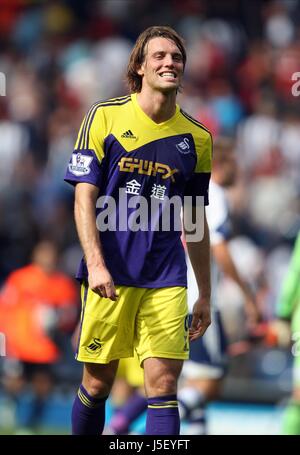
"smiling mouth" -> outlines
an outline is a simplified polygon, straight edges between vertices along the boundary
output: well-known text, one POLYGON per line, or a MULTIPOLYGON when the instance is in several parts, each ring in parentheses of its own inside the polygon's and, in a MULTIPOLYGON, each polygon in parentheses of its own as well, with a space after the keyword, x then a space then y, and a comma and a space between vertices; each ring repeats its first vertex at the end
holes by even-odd
POLYGON ((165 78, 169 78, 176 79, 177 77, 177 75, 175 73, 171 72, 164 72, 160 74, 160 77, 165 78))

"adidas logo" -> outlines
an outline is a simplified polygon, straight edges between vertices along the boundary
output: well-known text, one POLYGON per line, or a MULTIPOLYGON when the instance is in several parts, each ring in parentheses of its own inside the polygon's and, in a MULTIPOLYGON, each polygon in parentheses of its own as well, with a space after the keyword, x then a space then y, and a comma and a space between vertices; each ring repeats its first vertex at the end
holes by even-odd
POLYGON ((136 137, 132 132, 131 130, 128 130, 122 134, 121 137, 123 138, 127 138, 136 139, 136 137))

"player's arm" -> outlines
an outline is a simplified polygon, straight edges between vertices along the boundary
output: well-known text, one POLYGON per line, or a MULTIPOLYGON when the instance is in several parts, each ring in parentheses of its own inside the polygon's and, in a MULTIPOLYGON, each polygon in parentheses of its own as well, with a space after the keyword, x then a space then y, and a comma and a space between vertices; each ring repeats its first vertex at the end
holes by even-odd
POLYGON ((195 340, 203 335, 211 322, 210 305, 211 288, 210 269, 210 245, 209 232, 205 212, 204 213, 204 234, 202 240, 198 242, 187 242, 187 249, 198 287, 199 293, 199 297, 195 303, 193 309, 193 315, 190 330, 190 339, 191 341, 195 340))
POLYGON ((256 304, 255 297, 252 291, 247 283, 243 279, 240 275, 234 263, 226 240, 222 240, 215 244, 212 244, 212 251, 214 258, 220 269, 223 273, 237 284, 243 293, 245 298, 245 309, 250 323, 254 323, 258 321, 259 317, 259 312, 256 304))
POLYGON ((117 297, 115 287, 111 276, 106 266, 101 246, 99 234, 96 225, 96 219, 95 208, 99 190, 94 184, 85 183, 77 183, 75 190, 75 202, 74 211, 77 230, 79 238, 84 254, 89 275, 89 287, 95 292, 104 297, 110 298, 112 300, 116 300, 117 297))

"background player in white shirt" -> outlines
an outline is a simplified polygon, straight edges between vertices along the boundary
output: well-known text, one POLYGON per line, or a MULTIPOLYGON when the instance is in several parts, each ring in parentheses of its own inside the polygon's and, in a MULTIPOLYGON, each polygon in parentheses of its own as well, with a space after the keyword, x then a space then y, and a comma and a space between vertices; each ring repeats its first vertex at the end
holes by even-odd
MULTIPOLYGON (((194 434, 206 434, 205 404, 218 397, 226 368, 226 351, 227 343, 220 312, 218 308, 217 291, 220 273, 223 273, 237 284, 243 292, 245 305, 245 310, 249 324, 255 323, 259 316, 254 296, 248 285, 242 278, 236 268, 231 256, 228 245, 231 229, 226 191, 235 181, 237 173, 237 166, 233 149, 234 143, 228 138, 218 138, 214 144, 212 176, 209 189, 209 196, 210 204, 206 209, 207 220, 210 232, 211 245, 212 309, 212 323, 202 338, 191 343, 190 350, 190 360, 185 363, 183 370, 184 385, 179 394, 179 400, 181 404, 181 415, 188 423, 185 433, 194 434)), ((189 312, 192 313, 193 305, 198 297, 198 290, 194 274, 190 263, 187 257, 188 273, 188 296, 189 312)))

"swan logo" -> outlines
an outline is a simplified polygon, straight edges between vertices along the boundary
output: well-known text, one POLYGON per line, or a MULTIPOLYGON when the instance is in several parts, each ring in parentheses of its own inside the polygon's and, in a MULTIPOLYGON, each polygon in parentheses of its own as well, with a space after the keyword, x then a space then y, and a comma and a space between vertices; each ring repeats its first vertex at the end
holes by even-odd
POLYGON ((176 144, 176 147, 179 152, 183 154, 187 154, 190 153, 190 149, 189 140, 188 138, 184 138, 180 143, 176 144))
POLYGON ((93 338, 93 339, 89 344, 89 345, 85 347, 85 350, 90 354, 94 354, 98 352, 98 351, 102 349, 102 344, 98 338, 93 338))

